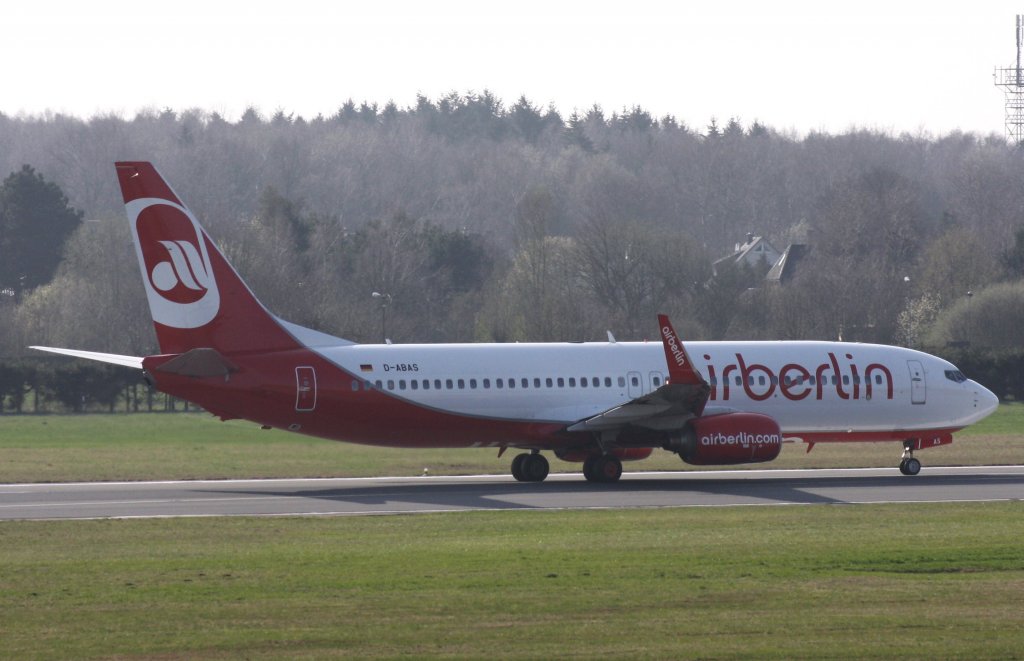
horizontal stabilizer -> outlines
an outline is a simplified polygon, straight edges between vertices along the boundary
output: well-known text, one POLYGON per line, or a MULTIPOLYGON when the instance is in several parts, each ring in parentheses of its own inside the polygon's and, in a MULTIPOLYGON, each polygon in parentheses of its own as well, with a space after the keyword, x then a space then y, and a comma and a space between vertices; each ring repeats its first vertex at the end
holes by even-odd
POLYGON ((239 367, 212 348, 197 348, 175 357, 156 367, 155 371, 175 374, 192 377, 204 377, 219 376, 228 377, 231 373, 239 371, 239 367))
POLYGON ((42 351, 70 356, 111 364, 138 369, 142 369, 143 357, 137 357, 79 350, 38 346, 30 346, 29 348, 42 351))

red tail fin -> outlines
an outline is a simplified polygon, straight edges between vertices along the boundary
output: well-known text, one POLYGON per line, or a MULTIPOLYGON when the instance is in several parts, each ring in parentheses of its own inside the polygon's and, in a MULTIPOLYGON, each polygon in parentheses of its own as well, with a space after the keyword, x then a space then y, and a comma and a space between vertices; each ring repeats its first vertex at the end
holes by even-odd
POLYGON ((212 348, 224 354, 245 352, 285 350, 301 346, 258 301, 207 235, 196 219, 162 178, 153 165, 147 162, 117 162, 116 167, 121 188, 160 348, 163 353, 182 353, 195 348, 212 348))

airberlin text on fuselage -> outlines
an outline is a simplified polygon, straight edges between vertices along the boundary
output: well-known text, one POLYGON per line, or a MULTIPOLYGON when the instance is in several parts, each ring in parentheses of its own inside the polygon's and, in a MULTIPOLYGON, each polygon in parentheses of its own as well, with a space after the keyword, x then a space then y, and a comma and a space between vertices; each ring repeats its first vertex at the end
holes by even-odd
POLYGON ((701 445, 708 446, 723 445, 721 446, 740 445, 746 447, 752 445, 777 445, 781 443, 782 439, 780 435, 776 434, 752 434, 744 432, 728 435, 717 432, 717 433, 701 436, 700 441, 701 445))
MULTIPOLYGON (((879 363, 872 363, 861 369, 854 363, 852 354, 845 354, 846 364, 841 366, 840 361, 833 352, 827 352, 827 361, 811 368, 797 363, 787 363, 776 372, 766 365, 755 363, 748 364, 741 353, 735 353, 736 361, 719 370, 709 362, 707 366, 707 376, 713 385, 709 400, 730 400, 732 388, 741 388, 750 400, 761 401, 769 399, 777 392, 790 401, 799 401, 809 398, 822 401, 826 392, 834 392, 840 399, 847 400, 871 399, 880 396, 892 400, 894 395, 893 375, 887 367, 879 363), (874 382, 879 376, 881 383, 874 382)), ((711 361, 710 355, 704 355, 705 360, 711 361)))

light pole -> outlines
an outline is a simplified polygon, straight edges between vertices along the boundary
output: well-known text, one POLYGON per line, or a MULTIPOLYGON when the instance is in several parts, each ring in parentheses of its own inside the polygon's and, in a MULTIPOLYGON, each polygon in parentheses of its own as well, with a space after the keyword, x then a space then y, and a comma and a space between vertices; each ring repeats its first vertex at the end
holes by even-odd
POLYGON ((971 333, 973 324, 973 320, 971 312, 971 304, 973 297, 973 291, 969 290, 966 294, 968 298, 967 313, 968 318, 967 323, 967 344, 969 348, 971 344, 971 333))
POLYGON ((392 296, 387 293, 382 293, 374 291, 371 295, 374 299, 379 299, 381 311, 381 323, 382 343, 387 343, 386 324, 386 313, 388 305, 392 302, 392 296))

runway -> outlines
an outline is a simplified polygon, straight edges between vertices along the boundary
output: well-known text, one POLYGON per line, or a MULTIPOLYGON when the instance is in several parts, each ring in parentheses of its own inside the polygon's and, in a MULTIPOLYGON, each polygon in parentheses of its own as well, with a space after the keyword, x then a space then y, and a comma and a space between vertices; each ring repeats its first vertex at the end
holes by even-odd
POLYGON ((508 476, 306 479, 0 485, 0 520, 21 520, 222 516, 328 516, 400 514, 478 510, 535 510, 743 506, 822 504, 954 502, 1024 500, 1024 466, 927 467, 916 477, 904 477, 894 469, 768 470, 626 473, 617 485, 588 484, 579 474, 554 474, 542 483, 518 483, 508 476))

